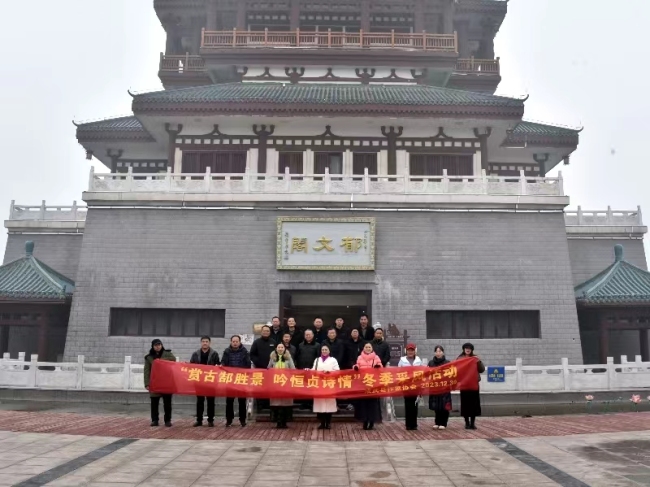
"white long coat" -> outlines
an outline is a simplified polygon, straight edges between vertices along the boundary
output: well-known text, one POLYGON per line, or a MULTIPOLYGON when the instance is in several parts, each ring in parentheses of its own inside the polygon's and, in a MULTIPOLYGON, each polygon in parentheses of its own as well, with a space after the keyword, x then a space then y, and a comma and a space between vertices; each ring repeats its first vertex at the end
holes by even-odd
MULTIPOLYGON (((313 413, 335 413, 338 411, 336 398, 324 398, 322 399, 314 399, 313 408, 313 413)), ((323 371, 339 371, 340 369, 338 362, 335 358, 329 357, 323 362, 319 356, 314 362, 312 370, 323 371)))

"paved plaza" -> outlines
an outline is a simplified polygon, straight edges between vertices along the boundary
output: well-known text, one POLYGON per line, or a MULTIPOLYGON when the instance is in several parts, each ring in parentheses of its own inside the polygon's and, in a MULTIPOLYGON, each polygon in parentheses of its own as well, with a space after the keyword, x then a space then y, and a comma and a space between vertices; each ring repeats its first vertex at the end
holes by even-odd
POLYGON ((357 424, 338 423, 328 432, 317 431, 313 423, 294 424, 289 431, 276 431, 268 424, 252 424, 244 428, 225 428, 221 422, 214 428, 192 428, 186 420, 177 421, 172 428, 144 428, 142 419, 79 414, 2 411, 0 415, 0 485, 28 487, 43 486, 189 486, 258 487, 324 486, 385 487, 508 486, 631 487, 650 484, 650 413, 636 413, 528 418, 483 418, 477 431, 466 431, 456 419, 446 432, 433 431, 430 420, 422 420, 419 432, 406 432, 401 423, 383 424, 375 432, 363 432, 357 424))

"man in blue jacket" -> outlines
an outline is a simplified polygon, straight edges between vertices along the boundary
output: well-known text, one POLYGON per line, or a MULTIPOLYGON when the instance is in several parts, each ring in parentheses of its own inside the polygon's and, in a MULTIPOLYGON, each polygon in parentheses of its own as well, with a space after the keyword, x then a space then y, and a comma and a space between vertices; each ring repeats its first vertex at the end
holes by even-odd
MULTIPOLYGON (((238 334, 231 337, 231 345, 224 350, 221 365, 225 367, 251 368, 251 360, 248 351, 241 343, 241 338, 238 334)), ((229 396, 226 400, 226 427, 231 427, 234 417, 234 402, 235 398, 229 396)), ((247 415, 246 406, 246 397, 238 397, 239 422, 242 427, 246 426, 246 419, 247 415)))
MULTIPOLYGON (((193 353, 191 358, 190 363, 216 366, 220 364, 218 353, 211 348, 211 340, 209 336, 203 336, 201 339, 201 348, 193 353)), ((196 427, 202 426, 204 407, 204 403, 207 399, 207 411, 208 427, 214 427, 215 403, 215 398, 211 397, 197 396, 196 415, 197 419, 193 426, 196 427)))

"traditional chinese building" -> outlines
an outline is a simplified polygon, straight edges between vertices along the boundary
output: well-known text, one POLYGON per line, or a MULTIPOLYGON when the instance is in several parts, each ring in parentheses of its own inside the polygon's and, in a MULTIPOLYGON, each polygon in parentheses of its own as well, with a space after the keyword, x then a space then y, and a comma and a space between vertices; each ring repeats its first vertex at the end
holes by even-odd
POLYGON ((338 315, 354 326, 363 311, 375 322, 395 324, 418 344, 420 356, 429 356, 438 342, 449 348, 450 357, 469 339, 490 363, 512 363, 517 356, 532 364, 584 359, 573 287, 608 264, 612 245, 623 242, 637 265, 646 268, 640 212, 617 212, 564 214, 568 201, 561 174, 550 173, 578 148, 579 130, 524 120, 525 99, 493 95, 501 78, 493 40, 506 14, 506 0, 272 0, 156 0, 153 5, 167 33, 166 51, 161 55, 159 75, 165 90, 133 95, 133 116, 77 124, 77 138, 89 157, 103 162, 108 172, 90 174, 85 210, 12 205, 6 261, 28 233, 47 263, 69 249, 76 257, 62 260, 76 284, 65 349, 67 359, 83 353, 90 360, 122 360, 123 355, 142 356, 154 335, 183 357, 196 348, 199 335, 212 335, 221 349, 233 333, 250 333, 253 322, 293 316, 305 327, 318 315, 329 325, 338 315))

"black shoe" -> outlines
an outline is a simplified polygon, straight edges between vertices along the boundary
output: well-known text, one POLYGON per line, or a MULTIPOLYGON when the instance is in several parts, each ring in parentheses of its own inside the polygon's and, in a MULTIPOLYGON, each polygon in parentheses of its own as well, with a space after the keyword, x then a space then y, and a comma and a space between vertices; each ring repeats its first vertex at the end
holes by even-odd
POLYGON ((208 427, 214 427, 214 421, 208 421, 207 424, 208 427))
POLYGON ((246 422, 244 421, 240 421, 240 423, 241 427, 245 427, 246 426, 246 422))
POLYGON ((325 429, 330 430, 331 428, 331 424, 327 423, 325 426, 325 429))
POLYGON ((201 427, 202 425, 202 421, 196 421, 193 423, 193 427, 201 427))
POLYGON ((477 429, 475 425, 473 424, 472 423, 469 427, 469 429, 475 430, 477 429))
POLYGON ((374 423, 370 422, 368 428, 368 430, 373 430, 374 428, 374 423))
POLYGON ((321 430, 325 429, 325 424, 323 423, 321 423, 318 427, 317 429, 321 430))
POLYGON ((469 423, 466 423, 465 425, 465 429, 471 429, 471 427, 469 423))
POLYGON ((155 420, 156 421, 151 421, 150 425, 151 427, 155 427, 159 426, 159 421, 155 420))
POLYGON ((167 427, 171 427, 172 425, 171 421, 167 421, 166 423, 165 421, 165 426, 167 427))
POLYGON ((368 423, 364 423, 363 428, 363 430, 368 430, 368 423))
POLYGON ((232 425, 232 420, 228 420, 225 425, 225 427, 231 427, 232 425))

